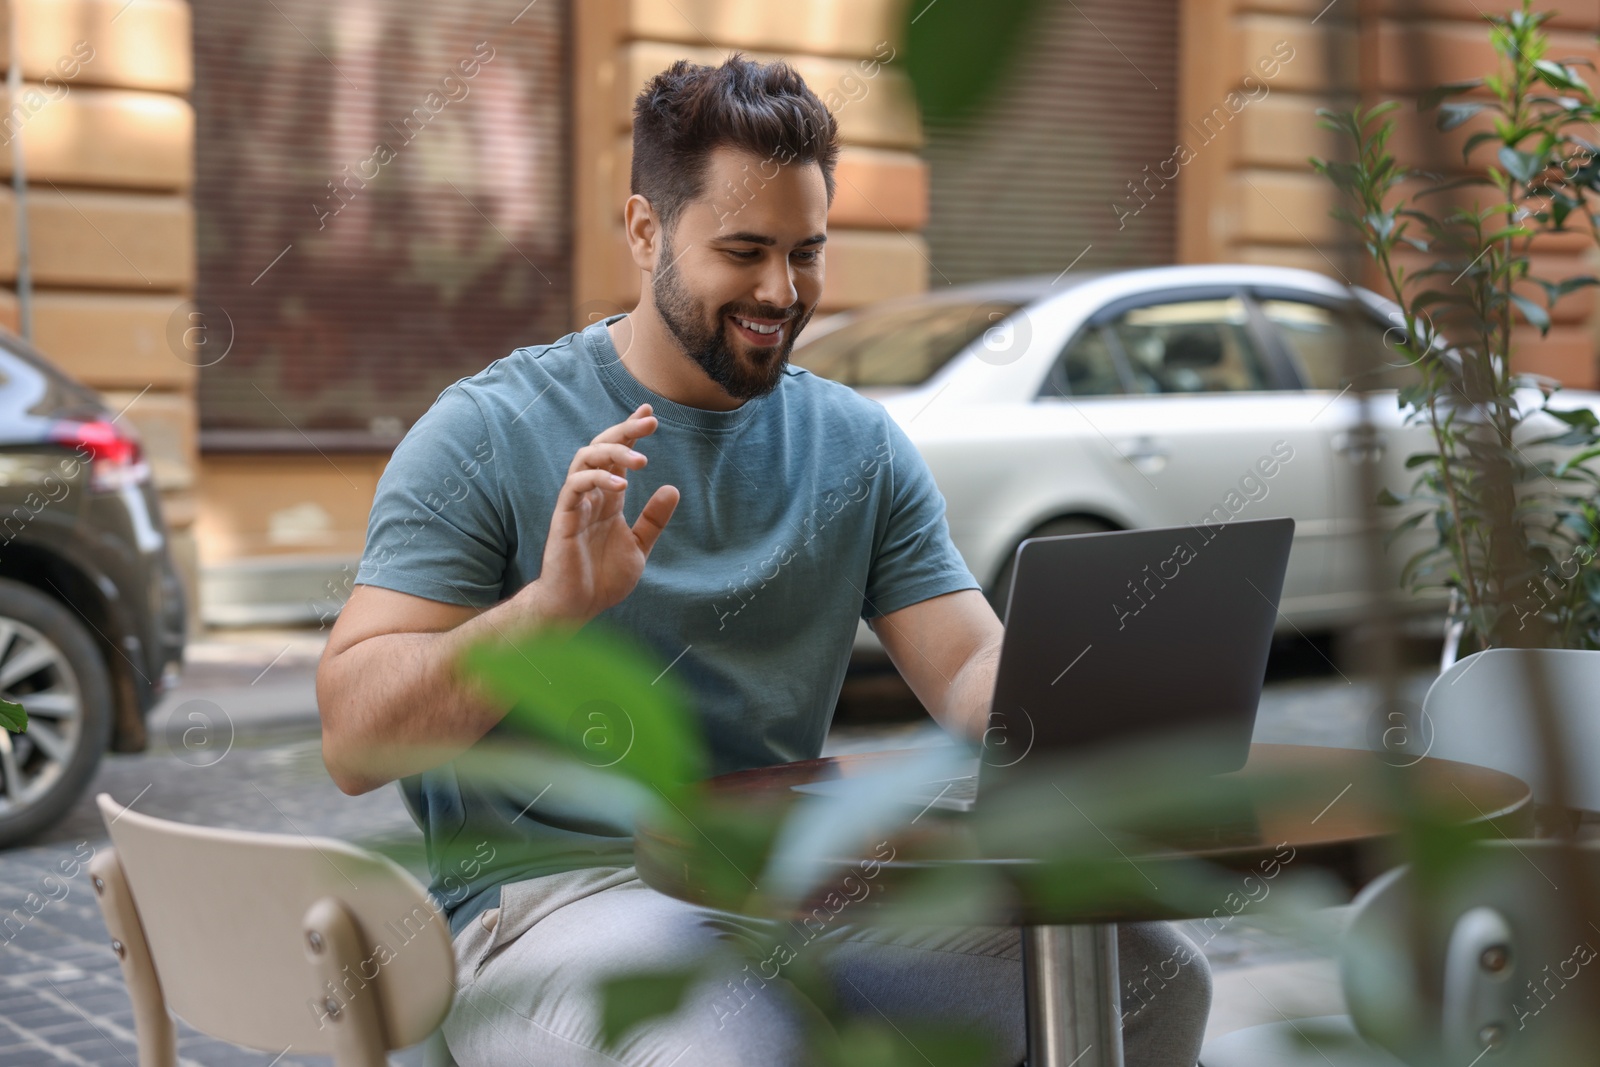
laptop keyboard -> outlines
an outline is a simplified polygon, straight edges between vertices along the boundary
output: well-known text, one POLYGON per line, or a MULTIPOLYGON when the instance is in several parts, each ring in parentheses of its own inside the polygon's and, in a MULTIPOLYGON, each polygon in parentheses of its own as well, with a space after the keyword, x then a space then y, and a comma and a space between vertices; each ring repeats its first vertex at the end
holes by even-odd
MULTIPOLYGON (((970 810, 977 796, 978 777, 976 773, 965 776, 928 781, 909 788, 903 796, 905 802, 919 806, 950 810, 970 810)), ((851 784, 839 779, 828 780, 792 785, 791 789, 797 792, 823 796, 836 796, 844 792, 851 784)))
POLYGON ((977 775, 969 775, 942 783, 930 783, 928 787, 931 791, 930 796, 936 796, 943 800, 971 801, 976 799, 978 780, 977 775))

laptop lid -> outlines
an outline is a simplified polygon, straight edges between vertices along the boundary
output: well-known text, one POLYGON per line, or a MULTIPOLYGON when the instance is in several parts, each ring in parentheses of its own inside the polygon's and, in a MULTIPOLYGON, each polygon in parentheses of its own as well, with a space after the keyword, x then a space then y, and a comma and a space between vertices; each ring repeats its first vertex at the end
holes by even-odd
POLYGON ((1238 769, 1247 759, 1294 528, 1291 517, 1204 525, 1067 535, 1026 540, 1018 547, 989 727, 983 741, 978 788, 987 791, 1032 752, 1081 754, 1098 746, 1195 738, 1193 770, 1204 776, 1238 769))

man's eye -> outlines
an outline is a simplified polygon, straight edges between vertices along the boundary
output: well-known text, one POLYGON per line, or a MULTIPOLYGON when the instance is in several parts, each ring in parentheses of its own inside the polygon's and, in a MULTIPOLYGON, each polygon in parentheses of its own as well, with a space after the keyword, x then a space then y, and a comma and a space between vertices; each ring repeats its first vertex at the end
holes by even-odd
POLYGON ((798 256, 805 262, 814 262, 820 254, 814 250, 809 251, 797 251, 794 255, 798 256))
POLYGON ((756 250, 728 250, 730 255, 737 259, 744 260, 753 260, 759 257, 761 253, 756 250))

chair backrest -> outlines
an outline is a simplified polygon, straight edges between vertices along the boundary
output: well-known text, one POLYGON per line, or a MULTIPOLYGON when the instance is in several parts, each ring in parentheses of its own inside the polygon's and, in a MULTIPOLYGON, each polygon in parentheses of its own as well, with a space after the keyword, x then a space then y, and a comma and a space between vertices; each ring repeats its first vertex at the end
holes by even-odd
MULTIPOLYGON (((1572 784, 1571 808, 1600 812, 1600 651, 1545 649, 1489 649, 1457 661, 1432 684, 1423 702, 1424 720, 1418 725, 1430 756, 1489 767, 1509 773, 1529 783, 1535 803, 1550 804, 1553 800, 1542 760, 1529 694, 1529 670, 1539 670, 1547 681, 1550 703, 1560 722, 1565 761, 1572 784)), ((1407 744, 1420 755, 1423 746, 1407 744)))
POLYGON ((190 826, 144 815, 101 794, 97 797, 168 1009, 198 1030, 235 1043, 277 1053, 292 1044, 297 1053, 335 1054, 338 1027, 329 1026, 330 1015, 350 1017, 347 1006, 375 996, 361 1007, 376 1005, 385 1048, 402 1048, 423 1040, 439 1026, 450 1007, 454 986, 454 957, 445 920, 419 883, 395 862, 333 839, 190 826), (313 960, 328 948, 325 937, 308 937, 308 916, 326 916, 330 909, 353 920, 355 937, 330 958, 344 958, 344 966, 320 974, 313 960))
POLYGON ((1468 1064, 1476 1062, 1535 1067, 1592 1062, 1600 1040, 1600 931, 1587 921, 1600 910, 1600 896, 1589 898, 1582 915, 1573 911, 1583 901, 1572 879, 1576 868, 1591 891, 1600 884, 1600 843, 1541 840, 1490 840, 1473 845, 1438 890, 1420 898, 1411 867, 1391 871, 1366 887, 1356 899, 1341 947, 1341 978, 1353 1022, 1363 1037, 1411 1064, 1468 1064), (1413 959, 1435 980, 1436 996, 1425 1003, 1413 959))

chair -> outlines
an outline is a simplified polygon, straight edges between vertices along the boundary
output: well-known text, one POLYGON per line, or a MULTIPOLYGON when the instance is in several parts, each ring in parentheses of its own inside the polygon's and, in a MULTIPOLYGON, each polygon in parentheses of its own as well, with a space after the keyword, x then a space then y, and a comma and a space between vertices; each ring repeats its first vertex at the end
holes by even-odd
MULTIPOLYGON (((1529 692, 1530 670, 1537 670, 1546 678, 1551 706, 1560 725, 1564 755, 1572 785, 1571 808, 1600 813, 1600 651, 1549 649, 1489 649, 1457 661, 1434 681, 1424 699, 1420 739, 1430 756, 1489 767, 1509 773, 1529 784, 1536 804, 1549 806, 1554 800, 1542 760, 1529 692)), ((1422 746, 1408 745, 1414 755, 1422 755, 1422 746)))
POLYGON ((1591 886, 1600 883, 1600 843, 1548 840, 1494 840, 1475 845, 1466 864, 1432 899, 1413 901, 1414 881, 1409 866, 1388 872, 1358 894, 1341 943, 1340 975, 1351 1016, 1301 1019, 1240 1030, 1207 1043, 1199 1059, 1201 1067, 1388 1067, 1485 1064, 1550 1067, 1592 1062, 1600 1025, 1592 1009, 1600 990, 1600 964, 1592 947, 1600 935, 1571 909, 1579 898, 1567 879, 1569 858, 1579 864, 1591 886), (1409 962, 1415 945, 1422 973, 1434 976, 1438 994, 1425 1002, 1409 962), (1420 904, 1420 928, 1412 905, 1420 904))
MULTIPOLYGON (((114 847, 99 850, 89 864, 92 883, 132 1000, 140 1067, 173 1067, 177 1061, 173 1014, 213 1037, 268 1052, 332 1055, 338 1067, 381 1067, 389 1050, 407 1047, 435 1035, 452 1003, 455 961, 445 920, 418 882, 394 862, 337 840, 199 827, 170 822, 124 808, 103 792, 96 797, 114 847)), ((428 1051, 437 1062, 441 1040, 428 1051)))

